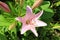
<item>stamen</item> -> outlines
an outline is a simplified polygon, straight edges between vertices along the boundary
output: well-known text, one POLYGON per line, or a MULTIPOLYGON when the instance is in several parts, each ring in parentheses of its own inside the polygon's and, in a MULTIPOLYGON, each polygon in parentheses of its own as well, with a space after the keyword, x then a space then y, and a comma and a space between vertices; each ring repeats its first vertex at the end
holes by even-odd
POLYGON ((27 19, 26 24, 29 24, 31 22, 28 20, 27 19))

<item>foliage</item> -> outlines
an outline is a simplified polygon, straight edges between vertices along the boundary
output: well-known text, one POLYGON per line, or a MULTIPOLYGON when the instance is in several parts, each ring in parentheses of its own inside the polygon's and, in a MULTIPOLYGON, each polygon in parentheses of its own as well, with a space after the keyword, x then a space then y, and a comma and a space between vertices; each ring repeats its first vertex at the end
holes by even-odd
POLYGON ((44 0, 43 3, 33 10, 34 13, 37 13, 41 10, 45 11, 44 12, 42 16, 40 16, 42 17, 38 19, 42 20, 48 24, 46 27, 44 27, 36 28, 38 32, 39 36, 38 37, 34 37, 36 36, 30 31, 28 31, 23 35, 20 34, 20 29, 22 25, 20 22, 16 22, 16 20, 14 19, 18 16, 24 17, 23 16, 25 15, 26 11, 26 7, 28 4, 31 8, 32 6, 35 1, 36 0, 24 0, 22 7, 21 6, 18 1, 18 3, 17 4, 15 0, 11 1, 13 0, 9 1, 6 1, 4 2, 8 4, 11 11, 10 13, 9 11, 9 13, 2 10, 1 9, 0 7, 0 40, 21 40, 19 39, 24 40, 60 40, 60 1, 58 0, 59 1, 54 0, 54 2, 51 2, 51 0, 44 0), (9 30, 9 26, 13 23, 15 22, 17 23, 16 24, 12 30, 9 30))

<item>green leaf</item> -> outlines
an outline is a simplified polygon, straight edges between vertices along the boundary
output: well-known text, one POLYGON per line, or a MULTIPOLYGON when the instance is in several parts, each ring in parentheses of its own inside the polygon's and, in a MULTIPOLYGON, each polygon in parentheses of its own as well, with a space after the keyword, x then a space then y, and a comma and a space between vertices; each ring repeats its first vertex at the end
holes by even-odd
POLYGON ((42 5, 40 6, 43 10, 47 9, 50 5, 50 2, 48 1, 44 1, 42 5))
POLYGON ((60 5, 60 1, 59 1, 54 4, 54 5, 59 6, 60 5))
POLYGON ((13 19, 9 17, 5 17, 2 15, 0 15, 0 26, 9 26, 14 20, 13 21, 14 17, 13 19))
POLYGON ((60 30, 60 24, 58 23, 57 23, 53 25, 53 29, 57 29, 60 30))
POLYGON ((47 19, 52 17, 54 14, 55 13, 51 13, 52 11, 51 12, 45 11, 44 12, 41 18, 47 19))
POLYGON ((39 9, 43 10, 43 15, 41 17, 42 20, 48 23, 52 22, 51 21, 51 19, 54 15, 54 11, 48 6, 50 6, 50 2, 48 1, 44 1, 42 5, 37 9, 39 9))
POLYGON ((0 40, 7 40, 7 38, 5 37, 6 36, 0 33, 0 40))

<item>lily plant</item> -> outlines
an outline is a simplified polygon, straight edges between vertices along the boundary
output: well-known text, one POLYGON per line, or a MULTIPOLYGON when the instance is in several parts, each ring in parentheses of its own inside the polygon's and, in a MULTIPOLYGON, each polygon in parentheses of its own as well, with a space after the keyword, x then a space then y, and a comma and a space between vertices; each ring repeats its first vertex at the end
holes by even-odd
MULTIPOLYGON (((30 30, 34 33, 37 38, 38 36, 38 34, 35 27, 39 27, 46 26, 48 25, 44 22, 40 20, 39 21, 39 17, 41 17, 43 13, 43 10, 39 12, 36 14, 33 13, 32 10, 35 6, 33 4, 33 8, 32 8, 29 6, 27 6, 26 11, 26 15, 23 17, 16 17, 15 19, 18 21, 22 22, 21 34, 23 34, 27 31, 30 30)), ((10 10, 8 6, 8 5, 3 2, 0 1, 0 7, 3 8, 4 11, 9 12, 10 12, 10 10)), ((14 25, 10 26, 9 29, 14 28, 12 27, 16 24, 14 22, 14 25)))
POLYGON ((26 15, 23 17, 16 17, 16 20, 20 22, 22 22, 21 34, 24 34, 26 31, 31 30, 37 38, 38 36, 38 34, 35 27, 39 27, 46 26, 48 25, 44 22, 40 20, 39 21, 39 17, 41 17, 43 13, 43 10, 39 12, 36 14, 35 15, 32 11, 32 8, 29 6, 27 6, 26 11, 26 15))

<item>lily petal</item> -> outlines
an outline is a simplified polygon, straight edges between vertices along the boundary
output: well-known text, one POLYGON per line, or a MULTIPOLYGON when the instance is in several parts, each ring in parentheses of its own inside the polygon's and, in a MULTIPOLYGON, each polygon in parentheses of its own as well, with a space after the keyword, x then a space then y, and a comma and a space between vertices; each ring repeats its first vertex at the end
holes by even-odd
POLYGON ((28 11, 25 12, 29 14, 32 13, 32 8, 31 10, 30 6, 27 6, 26 10, 28 11))
POLYGON ((26 11, 27 9, 25 17, 26 20, 29 19, 33 18, 34 15, 30 6, 27 6, 26 11))
POLYGON ((36 25, 35 23, 36 27, 48 26, 47 25, 45 22, 38 20, 35 21, 36 25))
POLYGON ((37 18, 41 17, 42 13, 43 15, 43 10, 41 11, 35 15, 35 19, 39 19, 37 18))
POLYGON ((23 25, 21 30, 21 34, 23 34, 28 30, 30 29, 28 25, 23 25))
POLYGON ((22 22, 23 23, 24 22, 23 18, 19 17, 14 18, 18 21, 22 22))
POLYGON ((35 28, 31 28, 31 31, 36 35, 34 36, 38 37, 38 33, 37 33, 35 28))

